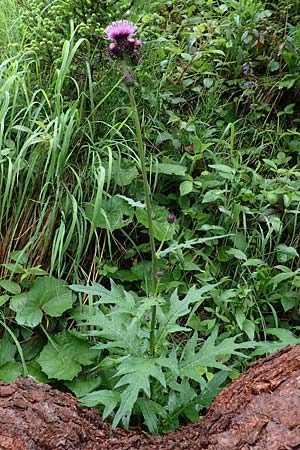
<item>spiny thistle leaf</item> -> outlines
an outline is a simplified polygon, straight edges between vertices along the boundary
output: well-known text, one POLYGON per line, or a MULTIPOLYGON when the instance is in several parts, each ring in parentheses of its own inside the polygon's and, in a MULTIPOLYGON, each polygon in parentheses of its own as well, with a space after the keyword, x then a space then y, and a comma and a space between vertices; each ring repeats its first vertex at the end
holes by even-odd
POLYGON ((116 376, 124 374, 115 386, 117 388, 126 385, 128 385, 121 395, 121 403, 113 421, 113 427, 117 426, 121 419, 125 419, 128 421, 135 403, 138 397, 139 392, 142 391, 150 398, 150 376, 156 379, 165 387, 166 385, 165 378, 161 368, 159 365, 159 359, 151 359, 130 357, 121 364, 117 372, 116 376))
POLYGON ((257 344, 254 342, 235 343, 237 336, 225 339, 216 345, 216 341, 218 333, 217 327, 206 340, 197 352, 197 343, 198 339, 196 331, 191 339, 187 343, 179 365, 180 376, 185 376, 199 382, 202 382, 202 377, 199 377, 199 370, 207 367, 211 367, 226 370, 230 369, 219 360, 222 358, 227 358, 233 355, 237 355, 245 357, 245 355, 238 350, 241 349, 254 348, 257 344))

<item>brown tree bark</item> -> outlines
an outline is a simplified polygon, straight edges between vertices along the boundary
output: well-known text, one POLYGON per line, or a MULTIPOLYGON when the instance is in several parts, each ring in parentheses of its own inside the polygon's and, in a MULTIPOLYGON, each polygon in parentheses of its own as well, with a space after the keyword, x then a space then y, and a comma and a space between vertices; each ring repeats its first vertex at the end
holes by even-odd
POLYGON ((274 355, 260 360, 226 388, 222 390, 208 410, 206 416, 198 422, 161 436, 149 436, 141 431, 116 429, 112 431, 109 424, 103 421, 96 411, 82 408, 72 395, 60 392, 47 385, 38 383, 31 378, 20 378, 14 383, 0 382, 0 450, 190 450, 300 450, 300 346, 289 347, 274 355))

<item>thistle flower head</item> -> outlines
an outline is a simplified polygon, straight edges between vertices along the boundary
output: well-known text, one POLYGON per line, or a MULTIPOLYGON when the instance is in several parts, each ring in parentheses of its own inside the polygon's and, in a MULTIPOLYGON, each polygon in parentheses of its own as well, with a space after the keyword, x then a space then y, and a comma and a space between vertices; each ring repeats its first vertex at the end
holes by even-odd
POLYGON ((106 35, 108 40, 114 41, 113 40, 117 41, 126 39, 137 31, 137 26, 132 23, 132 22, 125 20, 121 20, 111 23, 105 30, 106 35))
POLYGON ((142 44, 142 41, 131 36, 137 32, 137 26, 131 22, 124 20, 121 20, 114 22, 105 29, 107 39, 111 41, 108 47, 108 53, 111 58, 116 59, 126 60, 135 65, 139 62, 140 56, 139 51, 138 51, 142 44))

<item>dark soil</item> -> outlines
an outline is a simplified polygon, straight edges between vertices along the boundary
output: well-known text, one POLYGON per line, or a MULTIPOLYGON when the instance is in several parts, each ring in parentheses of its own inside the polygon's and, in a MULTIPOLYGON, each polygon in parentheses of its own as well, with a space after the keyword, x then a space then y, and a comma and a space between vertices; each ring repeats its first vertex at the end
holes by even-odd
POLYGON ((139 430, 125 430, 121 429, 111 430, 109 423, 104 422, 95 410, 83 409, 72 395, 60 392, 47 385, 38 383, 31 378, 20 378, 14 383, 0 382, 0 450, 182 450, 300 450, 300 346, 289 347, 274 355, 260 360, 220 393, 208 410, 207 415, 198 422, 161 436, 149 436, 139 430))

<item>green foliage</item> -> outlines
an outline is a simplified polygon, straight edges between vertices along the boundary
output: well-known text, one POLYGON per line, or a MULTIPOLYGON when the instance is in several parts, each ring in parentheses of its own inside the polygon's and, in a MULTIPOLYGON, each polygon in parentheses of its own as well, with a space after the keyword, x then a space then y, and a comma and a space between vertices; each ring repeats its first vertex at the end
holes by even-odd
POLYGON ((9 382, 21 373, 72 391, 88 406, 97 406, 104 417, 111 416, 114 425, 138 423, 154 434, 197 419, 223 385, 246 367, 244 355, 253 358, 299 343, 299 204, 299 2, 219 1, 170 0, 147 3, 137 0, 133 2, 44 1, 20 2, 4 0, 0 14, 0 377, 9 382), (159 272, 155 300, 150 296, 151 250, 139 152, 122 77, 115 63, 105 64, 103 30, 112 19, 128 18, 137 22, 144 43, 141 62, 134 72, 146 156, 145 167, 150 186, 154 235, 159 272), (151 314, 156 303, 155 354, 150 357, 151 314), (166 219, 170 213, 176 215, 176 223, 169 224, 166 219))
POLYGON ((92 363, 95 356, 95 351, 91 350, 88 342, 73 332, 60 332, 44 347, 37 360, 43 371, 50 378, 54 378, 58 380, 73 380, 76 375, 81 371, 82 365, 89 365, 92 363))
POLYGON ((33 328, 42 322, 43 312, 51 317, 60 317, 64 312, 72 307, 72 296, 68 288, 62 280, 57 280, 53 277, 38 277, 32 284, 30 290, 13 296, 10 301, 10 308, 16 312, 16 320, 19 325, 26 326, 33 328))
MULTIPOLYGON (((151 431, 162 430, 160 423, 162 418, 169 428, 177 424, 180 416, 197 416, 201 403, 201 397, 214 377, 214 369, 220 369, 229 374, 230 367, 223 363, 233 355, 244 356, 239 350, 254 347, 256 343, 250 342, 237 343, 235 338, 228 338, 217 343, 217 328, 201 346, 197 331, 193 333, 185 344, 180 345, 180 333, 189 333, 190 329, 181 323, 183 318, 185 322, 193 310, 199 307, 216 285, 212 284, 199 288, 191 287, 185 297, 180 300, 175 290, 169 298, 158 297, 157 325, 155 335, 155 358, 149 355, 150 326, 148 318, 154 301, 146 297, 139 297, 112 282, 110 291, 98 284, 85 287, 77 285, 71 287, 74 291, 96 296, 94 303, 75 315, 76 319, 80 321, 80 326, 92 329, 86 335, 97 338, 93 348, 102 352, 102 357, 97 366, 101 373, 110 372, 110 380, 107 386, 103 381, 100 390, 92 392, 82 397, 83 403, 89 406, 99 406, 105 417, 114 412, 113 427, 117 426, 121 420, 128 427, 131 414, 141 416, 151 431), (171 406, 172 402, 180 403, 176 413, 171 406), (184 394, 180 390, 181 384, 186 394, 183 402, 184 394), (191 402, 197 396, 197 401, 191 402)), ((219 385, 217 384, 214 396, 219 385)))

